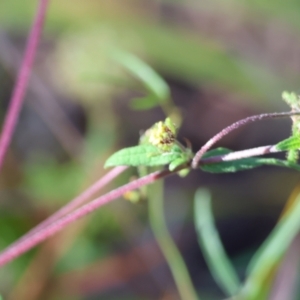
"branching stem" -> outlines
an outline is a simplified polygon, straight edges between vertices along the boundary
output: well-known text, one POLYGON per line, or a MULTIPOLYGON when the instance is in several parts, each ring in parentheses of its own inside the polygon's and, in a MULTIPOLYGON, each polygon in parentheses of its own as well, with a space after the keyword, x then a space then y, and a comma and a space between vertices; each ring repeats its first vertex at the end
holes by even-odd
POLYGON ((65 215, 69 213, 85 203, 96 193, 98 192, 105 186, 124 171, 128 168, 125 166, 118 166, 113 169, 106 174, 97 181, 87 189, 56 212, 24 235, 16 242, 10 245, 6 250, 7 250, 15 246, 19 242, 29 238, 34 234, 39 231, 46 227, 52 223, 58 220, 65 215))
POLYGON ((92 212, 98 208, 122 196, 125 192, 133 190, 145 185, 153 183, 157 180, 172 174, 169 170, 155 172, 124 185, 84 205, 70 213, 30 235, 28 238, 19 240, 14 243, 15 246, 9 247, 0 254, 0 267, 6 264, 27 251, 46 239, 52 236, 61 230, 69 224, 75 221, 92 212))
MULTIPOLYGON (((0 253, 0 267, 6 264, 48 238, 61 230, 69 224, 86 215, 92 212, 98 208, 118 198, 127 192, 152 183, 169 175, 175 174, 182 169, 186 168, 188 166, 182 166, 173 171, 165 170, 152 173, 120 187, 74 210, 73 209, 81 204, 89 198, 93 193, 97 191, 112 178, 116 176, 127 167, 122 166, 115 169, 110 172, 103 178, 97 182, 86 191, 80 195, 56 213, 43 222, 0 253)), ((256 148, 234 152, 224 155, 202 159, 200 163, 202 165, 240 159, 253 156, 263 155, 268 153, 281 152, 274 146, 265 146, 256 148)))
MULTIPOLYGON (((165 170, 152 173, 120 187, 84 205, 81 204, 86 201, 89 197, 125 169, 127 167, 119 167, 111 171, 103 178, 56 213, 40 224, 3 251, 0 255, 0 267, 6 264, 43 241, 61 230, 67 225, 88 214, 105 204, 110 202, 121 196, 126 192, 133 190, 152 183, 169 175, 174 174, 183 169, 189 166, 183 165, 173 171, 165 170), (82 206, 76 209, 80 204, 82 206)), ((191 164, 192 169, 200 165, 216 163, 225 161, 229 161, 272 153, 281 151, 275 146, 266 146, 234 152, 224 155, 201 159, 202 157, 210 148, 214 144, 230 132, 248 123, 271 118, 287 117, 300 114, 300 112, 286 112, 282 113, 275 113, 263 114, 249 117, 234 123, 224 129, 207 142, 196 154, 191 164)))
POLYGON ((299 110, 294 112, 270 113, 266 113, 258 115, 251 116, 244 119, 238 121, 230 125, 222 130, 208 141, 195 155, 191 164, 192 168, 196 169, 198 166, 200 161, 203 156, 213 145, 231 132, 249 123, 268 119, 289 117, 294 115, 298 115, 300 114, 299 110))

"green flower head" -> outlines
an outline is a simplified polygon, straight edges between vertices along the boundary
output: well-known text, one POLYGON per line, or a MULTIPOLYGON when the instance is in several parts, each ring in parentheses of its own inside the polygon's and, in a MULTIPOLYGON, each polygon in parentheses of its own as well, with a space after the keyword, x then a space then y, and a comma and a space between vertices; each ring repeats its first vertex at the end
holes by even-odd
POLYGON ((171 150, 175 142, 176 138, 176 129, 175 125, 171 122, 170 118, 167 118, 163 123, 162 121, 155 123, 148 131, 147 129, 146 135, 148 139, 148 142, 158 148, 164 152, 167 152, 171 150))

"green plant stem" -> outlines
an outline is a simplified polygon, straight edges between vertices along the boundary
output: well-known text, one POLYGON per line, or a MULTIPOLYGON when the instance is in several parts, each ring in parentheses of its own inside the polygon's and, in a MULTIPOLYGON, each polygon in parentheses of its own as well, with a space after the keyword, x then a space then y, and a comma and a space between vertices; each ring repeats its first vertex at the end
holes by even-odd
POLYGON ((195 198, 195 206, 194 210, 195 216, 195 223, 199 244, 202 250, 205 260, 212 275, 220 287, 228 296, 232 296, 236 295, 240 288, 241 283, 240 282, 237 274, 224 248, 216 227, 211 205, 211 196, 208 190, 203 188, 199 188, 196 193, 195 198))
POLYGON ((194 300, 199 299, 193 285, 189 274, 186 266, 183 259, 170 234, 167 228, 164 215, 163 200, 163 181, 159 181, 154 183, 148 196, 149 214, 149 218, 151 227, 158 244, 166 259, 171 270, 174 280, 179 292, 180 296, 182 300, 194 300))

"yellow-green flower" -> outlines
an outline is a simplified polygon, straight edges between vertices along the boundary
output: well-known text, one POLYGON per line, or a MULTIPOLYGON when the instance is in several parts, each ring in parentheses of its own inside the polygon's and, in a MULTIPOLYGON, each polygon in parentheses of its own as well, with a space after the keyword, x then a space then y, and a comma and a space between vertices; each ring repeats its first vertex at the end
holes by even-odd
POLYGON ((170 151, 174 144, 176 139, 176 129, 174 125, 168 117, 164 122, 161 121, 156 123, 153 127, 148 130, 147 129, 146 135, 148 139, 148 142, 153 145, 165 152, 166 152, 170 151))

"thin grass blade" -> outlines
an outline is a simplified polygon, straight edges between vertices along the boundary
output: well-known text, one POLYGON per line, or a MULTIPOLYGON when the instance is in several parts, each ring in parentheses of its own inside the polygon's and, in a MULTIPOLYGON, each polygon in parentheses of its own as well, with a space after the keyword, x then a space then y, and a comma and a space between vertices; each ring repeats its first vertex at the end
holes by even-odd
POLYGON ((248 267, 248 277, 243 288, 242 293, 245 299, 249 300, 260 299, 261 295, 265 291, 266 285, 271 275, 273 274, 292 241, 300 230, 300 193, 295 200, 293 206, 288 210, 261 247, 257 252, 248 267))
POLYGON ((195 197, 195 220, 196 230, 198 234, 198 240, 201 248, 202 248, 205 259, 212 274, 218 284, 228 296, 234 296, 238 292, 241 285, 238 276, 225 251, 215 225, 211 205, 211 197, 209 191, 201 188, 197 190, 195 197))

